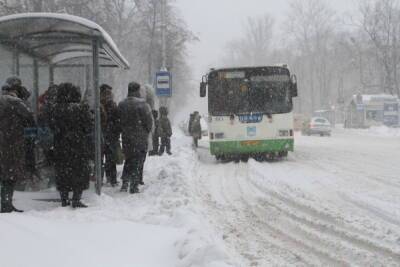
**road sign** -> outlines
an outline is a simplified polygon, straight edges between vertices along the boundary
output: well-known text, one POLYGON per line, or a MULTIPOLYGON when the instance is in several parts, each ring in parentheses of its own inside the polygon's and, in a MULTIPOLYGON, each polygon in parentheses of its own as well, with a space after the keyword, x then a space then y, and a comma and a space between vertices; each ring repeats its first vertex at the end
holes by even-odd
POLYGON ((172 77, 170 72, 166 71, 160 71, 156 73, 156 92, 157 96, 162 97, 171 97, 172 95, 172 77))

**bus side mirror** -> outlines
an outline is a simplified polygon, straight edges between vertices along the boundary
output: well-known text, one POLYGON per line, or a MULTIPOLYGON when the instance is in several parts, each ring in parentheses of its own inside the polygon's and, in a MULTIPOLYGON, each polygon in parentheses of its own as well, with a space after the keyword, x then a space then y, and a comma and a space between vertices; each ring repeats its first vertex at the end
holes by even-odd
POLYGON ((296 75, 292 75, 291 78, 291 88, 290 86, 291 96, 293 97, 297 97, 298 95, 297 80, 297 79, 296 75))
POLYGON ((200 97, 204 97, 206 96, 206 92, 207 84, 206 82, 201 82, 200 85, 200 97))

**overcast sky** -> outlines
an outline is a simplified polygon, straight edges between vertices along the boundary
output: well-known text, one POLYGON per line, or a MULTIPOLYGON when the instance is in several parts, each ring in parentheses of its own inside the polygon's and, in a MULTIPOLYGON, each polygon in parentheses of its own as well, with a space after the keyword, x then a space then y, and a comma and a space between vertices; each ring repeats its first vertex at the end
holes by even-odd
MULTIPOLYGON (((282 21, 287 12, 289 0, 176 0, 176 5, 180 10, 189 27, 201 40, 189 47, 189 61, 194 72, 194 79, 197 80, 201 79, 201 75, 205 73, 210 67, 214 67, 221 57, 221 52, 227 42, 239 36, 242 30, 242 26, 247 17, 252 16, 254 17, 263 15, 267 13, 271 15, 275 18, 277 24, 282 21)), ((352 11, 356 5, 354 0, 335 0, 333 1, 328 1, 334 10, 339 14, 352 11)))

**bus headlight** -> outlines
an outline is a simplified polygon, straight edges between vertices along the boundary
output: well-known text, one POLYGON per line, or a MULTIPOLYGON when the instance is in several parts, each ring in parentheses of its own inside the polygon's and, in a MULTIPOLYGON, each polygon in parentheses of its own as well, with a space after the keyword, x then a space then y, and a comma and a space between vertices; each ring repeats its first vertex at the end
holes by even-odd
POLYGON ((224 133, 215 133, 214 137, 216 138, 214 139, 224 139, 224 133))

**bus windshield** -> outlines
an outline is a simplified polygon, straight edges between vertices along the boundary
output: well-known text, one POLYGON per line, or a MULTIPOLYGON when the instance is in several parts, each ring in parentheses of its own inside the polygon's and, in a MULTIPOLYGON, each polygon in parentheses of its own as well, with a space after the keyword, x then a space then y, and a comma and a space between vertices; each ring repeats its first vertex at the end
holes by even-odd
POLYGON ((220 74, 216 77, 209 79, 209 110, 212 116, 249 113, 279 114, 291 112, 293 106, 290 91, 290 78, 289 74, 275 74, 269 75, 257 73, 247 73, 240 76, 238 71, 233 75, 222 75, 220 74))

